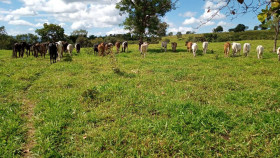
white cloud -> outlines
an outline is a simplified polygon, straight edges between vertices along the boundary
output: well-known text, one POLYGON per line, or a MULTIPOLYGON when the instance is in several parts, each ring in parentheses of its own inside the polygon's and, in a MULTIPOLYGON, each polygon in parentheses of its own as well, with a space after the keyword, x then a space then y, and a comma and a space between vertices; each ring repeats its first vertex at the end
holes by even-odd
POLYGON ((198 13, 196 12, 192 12, 188 11, 182 14, 179 14, 179 16, 188 17, 193 17, 198 13))
POLYGON ((37 15, 37 13, 33 10, 29 9, 31 8, 25 7, 24 8, 20 8, 15 10, 11 12, 11 14, 16 15, 37 15))
POLYGON ((176 34, 178 32, 180 32, 184 34, 185 33, 188 31, 195 31, 195 29, 191 27, 182 27, 174 28, 176 27, 172 28, 169 28, 167 32, 172 32, 176 34))
POLYGON ((191 19, 187 19, 182 23, 185 25, 189 25, 196 24, 200 22, 199 20, 193 17, 189 18, 191 19))
POLYGON ((9 21, 8 24, 15 25, 20 25, 31 26, 35 26, 33 24, 27 21, 23 20, 11 20, 13 21, 9 21))
POLYGON ((0 0, 0 2, 8 4, 9 4, 13 3, 9 0, 0 0))
POLYGON ((106 35, 115 34, 124 34, 130 32, 127 30, 122 29, 124 28, 118 28, 116 27, 114 28, 110 31, 106 33, 106 35))

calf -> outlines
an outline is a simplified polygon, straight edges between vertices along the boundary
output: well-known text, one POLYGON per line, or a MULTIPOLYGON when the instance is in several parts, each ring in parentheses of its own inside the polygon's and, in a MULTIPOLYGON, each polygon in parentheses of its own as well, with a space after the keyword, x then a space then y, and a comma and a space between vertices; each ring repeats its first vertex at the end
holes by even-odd
POLYGON ((98 45, 100 44, 96 44, 93 46, 94 52, 94 54, 97 55, 99 51, 98 50, 98 45))
POLYGON ((206 54, 208 47, 208 42, 203 42, 202 46, 203 50, 203 53, 206 54))
POLYGON ((73 49, 74 49, 72 44, 68 44, 67 46, 67 50, 70 55, 71 57, 72 55, 72 53, 73 49))
POLYGON ((63 51, 63 45, 62 41, 58 41, 60 42, 56 42, 57 50, 57 56, 58 54, 57 60, 60 61, 62 57, 63 51))
POLYGON ((171 45, 173 53, 174 52, 176 52, 177 43, 176 42, 172 42, 171 45))
POLYGON ((110 54, 112 52, 113 44, 111 43, 107 43, 105 46, 105 51, 106 55, 110 54))
POLYGON ((247 57, 250 51, 251 46, 250 43, 245 43, 243 46, 243 52, 246 58, 246 55, 247 57))
POLYGON ((102 43, 98 45, 98 54, 101 56, 105 56, 105 48, 104 43, 102 43))
POLYGON ((187 46, 187 51, 190 52, 191 52, 192 48, 192 44, 194 43, 191 42, 187 42, 186 41, 185 46, 187 46))
POLYGON ((50 57, 50 63, 53 64, 51 63, 56 63, 57 55, 57 44, 53 42, 51 43, 48 44, 48 45, 50 57))
POLYGON ((145 58, 148 48, 148 43, 146 42, 144 42, 141 46, 140 52, 141 50, 141 56, 142 54, 144 58, 145 58))
POLYGON ((196 43, 193 43, 192 46, 192 51, 195 58, 196 54, 198 47, 196 43))
POLYGON ((75 46, 75 48, 78 54, 79 52, 80 54, 80 49, 81 47, 79 43, 78 42, 75 46))
POLYGON ((120 42, 116 42, 115 44, 117 52, 118 54, 119 52, 121 43, 120 42))
POLYGON ((257 50, 256 48, 258 59, 261 59, 264 51, 264 47, 261 45, 257 46, 257 50))
POLYGON ((233 53, 233 57, 234 55, 235 57, 238 52, 240 56, 241 46, 241 45, 242 44, 233 42, 232 47, 233 53))
POLYGON ((227 41, 224 45, 224 53, 226 57, 228 57, 230 50, 231 44, 228 42, 227 41))
POLYGON ((168 42, 164 41, 163 41, 161 46, 163 46, 161 48, 163 52, 163 48, 166 53, 167 50, 167 46, 168 42))
POLYGON ((125 41, 122 43, 122 52, 125 52, 127 48, 127 52, 128 50, 128 43, 129 42, 125 41))
POLYGON ((280 46, 277 50, 278 60, 279 62, 280 60, 280 46))

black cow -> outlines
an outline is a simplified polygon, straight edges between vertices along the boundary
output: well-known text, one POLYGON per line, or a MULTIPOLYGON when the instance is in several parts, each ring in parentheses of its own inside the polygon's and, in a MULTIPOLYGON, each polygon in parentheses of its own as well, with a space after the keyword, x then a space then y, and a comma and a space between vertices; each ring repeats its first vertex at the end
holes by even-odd
POLYGON ((98 53, 98 45, 100 44, 96 44, 93 46, 94 52, 94 54, 97 55, 98 53))
POLYGON ((79 43, 78 42, 75 46, 77 53, 80 53, 80 49, 81 47, 79 43))
POLYGON ((57 52, 57 48, 56 43, 52 42, 54 43, 49 43, 48 47, 49 47, 50 61, 51 65, 53 63, 56 63, 57 55, 58 57, 57 52))
POLYGON ((19 57, 23 57, 25 48, 27 44, 26 42, 19 42, 21 43, 16 43, 14 44, 13 53, 13 57, 16 57, 17 59, 17 53, 19 53, 19 57))

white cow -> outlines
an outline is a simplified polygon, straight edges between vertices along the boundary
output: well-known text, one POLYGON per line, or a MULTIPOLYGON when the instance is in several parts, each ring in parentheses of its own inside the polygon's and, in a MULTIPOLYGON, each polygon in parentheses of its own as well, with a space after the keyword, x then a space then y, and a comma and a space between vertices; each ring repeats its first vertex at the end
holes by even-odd
POLYGON ((262 58, 262 57, 264 51, 264 47, 261 45, 257 46, 257 50, 256 48, 258 59, 262 58))
POLYGON ((233 42, 232 47, 233 52, 233 56, 235 56, 239 51, 239 56, 240 54, 241 48, 242 48, 240 43, 237 43, 233 42))
POLYGON ((277 50, 278 59, 280 62, 280 46, 277 50))
POLYGON ((70 55, 71 56, 72 56, 72 52, 74 48, 72 44, 68 44, 67 46, 67 50, 70 55))
POLYGON ((197 44, 195 43, 192 44, 192 49, 194 57, 196 56, 196 52, 198 48, 197 44))
POLYGON ((60 42, 56 42, 57 50, 57 56, 58 54, 57 60, 60 61, 62 57, 63 51, 63 46, 62 41, 58 41, 60 42))
POLYGON ((208 42, 203 42, 202 46, 203 48, 203 53, 206 54, 208 47, 208 42))
POLYGON ((251 47, 250 43, 245 43, 243 46, 243 52, 245 56, 248 56, 250 51, 251 47))
POLYGON ((141 52, 141 56, 142 54, 144 58, 145 58, 148 48, 148 44, 149 43, 145 42, 141 45, 141 50, 140 48, 141 52))

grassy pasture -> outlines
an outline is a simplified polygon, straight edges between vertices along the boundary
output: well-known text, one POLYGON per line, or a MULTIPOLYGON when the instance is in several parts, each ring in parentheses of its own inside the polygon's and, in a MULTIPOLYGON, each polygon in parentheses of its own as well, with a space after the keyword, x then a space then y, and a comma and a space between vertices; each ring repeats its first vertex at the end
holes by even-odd
MULTIPOLYGON (((160 52, 160 45, 149 45, 149 50, 145 59, 141 58, 137 45, 129 45, 129 53, 116 54, 117 64, 120 71, 113 71, 110 57, 98 57, 93 55, 88 47, 81 50, 81 54, 74 54, 72 62, 63 61, 53 64, 49 64, 49 59, 26 57, 22 59, 11 59, 11 51, 0 50, 0 156, 5 157, 22 157, 24 147, 27 142, 28 125, 25 123, 29 120, 33 122, 35 130, 34 134, 35 144, 30 153, 36 157, 130 157, 262 157, 276 157, 280 155, 280 65, 276 54, 270 52, 274 41, 241 41, 242 44, 248 42, 252 44, 252 50, 248 57, 241 56, 225 58, 223 52, 223 43, 210 43, 208 54, 202 56, 201 43, 198 43, 200 55, 194 58, 191 53, 186 53, 186 48, 183 41, 179 41, 178 52, 172 53, 170 43, 166 53, 160 52), (264 59, 258 60, 255 49, 258 44, 265 46, 264 59), (30 118, 24 116, 26 112, 26 104, 34 103, 34 116, 30 118)), ((171 37, 171 42, 178 40, 171 37)))

